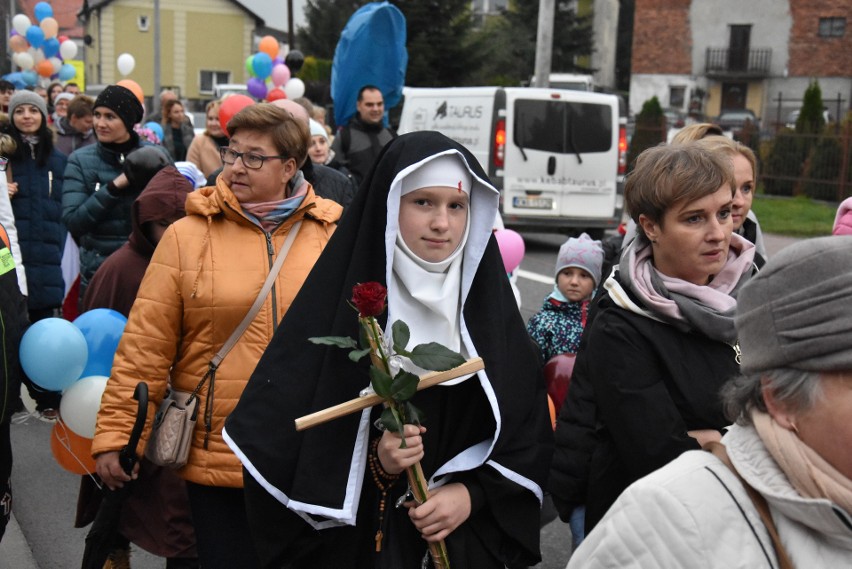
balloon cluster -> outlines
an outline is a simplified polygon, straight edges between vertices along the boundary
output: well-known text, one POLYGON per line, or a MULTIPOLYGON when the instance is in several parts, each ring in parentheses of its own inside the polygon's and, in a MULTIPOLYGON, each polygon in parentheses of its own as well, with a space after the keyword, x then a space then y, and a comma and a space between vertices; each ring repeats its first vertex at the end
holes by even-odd
POLYGON ((298 72, 304 61, 302 54, 296 50, 289 52, 283 60, 279 55, 279 42, 272 36, 264 36, 259 42, 258 51, 247 58, 245 64, 246 70, 249 75, 247 83, 247 89, 250 94, 257 99, 269 102, 286 98, 293 99, 303 96, 305 91, 305 83, 291 74, 298 72))
POLYGON ((60 418, 51 437, 51 447, 54 457, 63 468, 77 474, 94 473, 94 464, 90 456, 91 446, 95 431, 96 418, 117 347, 127 320, 121 313, 109 309, 99 308, 85 312, 72 322, 59 318, 47 318, 34 323, 23 336, 19 351, 21 364, 28 377, 38 386, 49 391, 62 391, 60 406, 60 418))
POLYGON ((18 79, 28 86, 34 86, 40 77, 58 79, 62 81, 71 81, 76 75, 76 68, 65 60, 73 59, 77 54, 77 44, 65 36, 58 36, 59 24, 53 16, 53 8, 46 2, 38 2, 33 9, 37 24, 32 23, 28 16, 21 14, 15 15, 12 20, 12 28, 8 43, 9 48, 12 53, 12 63, 21 70, 6 77, 10 80, 18 79))

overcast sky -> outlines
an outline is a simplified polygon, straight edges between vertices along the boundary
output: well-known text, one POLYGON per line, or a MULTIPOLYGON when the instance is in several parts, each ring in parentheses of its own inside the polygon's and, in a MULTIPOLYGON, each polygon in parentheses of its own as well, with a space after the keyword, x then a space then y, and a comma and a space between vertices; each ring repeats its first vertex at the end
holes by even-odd
MULTIPOLYGON (((245 6, 256 13, 266 21, 266 25, 283 31, 287 31, 287 0, 238 0, 245 6)), ((294 13, 294 23, 296 28, 305 25, 304 12, 304 6, 308 0, 292 0, 294 13)))

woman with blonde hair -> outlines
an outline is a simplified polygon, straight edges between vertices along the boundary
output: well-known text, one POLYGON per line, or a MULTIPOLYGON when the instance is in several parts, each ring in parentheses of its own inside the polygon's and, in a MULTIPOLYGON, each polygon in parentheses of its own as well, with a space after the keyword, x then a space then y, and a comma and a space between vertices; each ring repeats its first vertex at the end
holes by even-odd
POLYGON ((672 139, 672 144, 681 144, 703 139, 712 145, 707 147, 731 157, 736 185, 731 215, 735 232, 752 242, 756 248, 755 263, 759 268, 763 266, 768 258, 761 229, 756 216, 751 209, 757 181, 757 159, 752 149, 725 136, 719 126, 709 123, 698 123, 684 128, 672 139))
POLYGON ((196 165, 201 170, 206 178, 223 166, 219 154, 219 148, 228 145, 228 137, 222 129, 219 120, 219 109, 221 105, 221 100, 213 100, 206 105, 206 129, 203 134, 194 138, 187 152, 186 160, 196 165))

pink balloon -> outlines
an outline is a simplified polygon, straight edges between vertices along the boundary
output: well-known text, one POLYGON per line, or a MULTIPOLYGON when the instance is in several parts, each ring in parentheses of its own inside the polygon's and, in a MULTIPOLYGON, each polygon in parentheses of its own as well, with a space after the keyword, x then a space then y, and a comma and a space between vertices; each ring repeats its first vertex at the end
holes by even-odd
POLYGON ((494 232, 503 260, 505 269, 507 273, 511 273, 519 267, 525 253, 525 247, 523 239, 519 233, 509 229, 503 229, 494 232))
POLYGON ((278 87, 287 83, 291 77, 291 73, 288 67, 284 63, 274 65, 271 74, 272 84, 278 87))

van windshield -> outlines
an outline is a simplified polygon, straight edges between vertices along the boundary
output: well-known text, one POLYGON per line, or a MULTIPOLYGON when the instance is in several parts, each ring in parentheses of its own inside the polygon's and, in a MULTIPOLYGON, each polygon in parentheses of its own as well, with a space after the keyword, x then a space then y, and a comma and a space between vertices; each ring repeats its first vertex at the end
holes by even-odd
POLYGON ((514 102, 515 114, 513 140, 516 146, 524 149, 563 154, 576 154, 608 152, 612 146, 612 122, 611 109, 608 105, 562 101, 521 99, 514 102))

